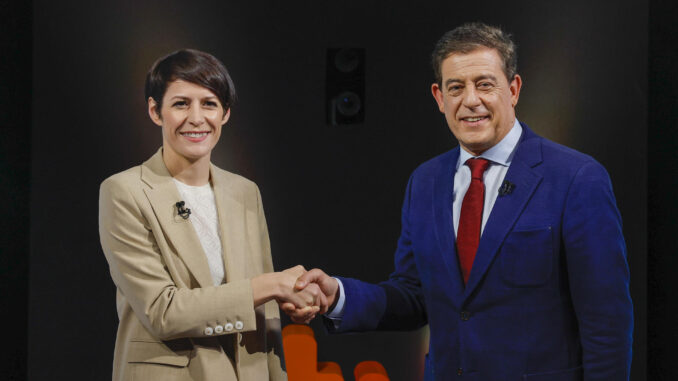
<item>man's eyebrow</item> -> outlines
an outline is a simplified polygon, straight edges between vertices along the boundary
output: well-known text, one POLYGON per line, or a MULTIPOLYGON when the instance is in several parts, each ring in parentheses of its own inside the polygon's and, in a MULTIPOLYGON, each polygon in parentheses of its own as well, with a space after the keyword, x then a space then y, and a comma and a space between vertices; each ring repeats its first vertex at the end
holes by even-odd
MULTIPOLYGON (((183 95, 179 94, 181 95, 176 95, 169 99, 188 99, 191 97, 184 95, 183 95)), ((214 95, 210 95, 202 98, 200 99, 205 99, 209 100, 214 99, 218 99, 218 97, 214 95)))
POLYGON ((448 86, 453 83, 464 83, 460 79, 452 78, 445 80, 445 86, 448 86))
POLYGON ((475 81, 477 81, 485 79, 489 79, 496 82, 497 80, 497 79, 494 75, 490 74, 483 74, 485 75, 481 75, 475 78, 475 81))
MULTIPOLYGON (((497 78, 494 75, 490 74, 483 74, 474 78, 473 81, 476 82, 480 80, 487 79, 497 82, 497 78)), ((461 83, 465 82, 460 79, 454 78, 450 78, 445 81, 445 86, 448 86, 453 83, 461 83)))

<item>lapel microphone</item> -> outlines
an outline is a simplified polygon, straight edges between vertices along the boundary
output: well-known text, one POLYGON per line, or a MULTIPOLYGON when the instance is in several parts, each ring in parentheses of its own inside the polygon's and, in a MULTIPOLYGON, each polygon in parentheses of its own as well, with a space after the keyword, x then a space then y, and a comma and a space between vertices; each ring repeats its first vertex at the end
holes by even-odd
POLYGON ((191 213, 191 211, 189 208, 185 208, 185 203, 184 201, 180 201, 175 204, 177 208, 178 213, 184 220, 188 219, 191 213))
POLYGON ((508 195, 512 193, 516 185, 512 183, 507 180, 504 180, 500 188, 499 189, 498 194, 499 196, 503 196, 508 195))

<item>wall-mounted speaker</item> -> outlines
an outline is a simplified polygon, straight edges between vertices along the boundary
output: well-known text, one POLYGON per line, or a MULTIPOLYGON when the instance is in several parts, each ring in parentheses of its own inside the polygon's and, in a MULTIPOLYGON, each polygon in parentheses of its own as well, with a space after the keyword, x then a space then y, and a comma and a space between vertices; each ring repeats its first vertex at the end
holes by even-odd
POLYGON ((346 125, 362 123, 365 117, 365 48, 333 48, 327 50, 326 75, 326 122, 333 126, 346 125))

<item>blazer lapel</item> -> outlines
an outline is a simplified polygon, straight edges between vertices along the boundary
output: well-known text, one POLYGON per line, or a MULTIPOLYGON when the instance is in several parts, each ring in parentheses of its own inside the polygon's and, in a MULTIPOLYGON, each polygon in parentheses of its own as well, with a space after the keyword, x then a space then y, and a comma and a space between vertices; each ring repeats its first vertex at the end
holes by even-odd
POLYGON ((438 169, 438 173, 433 178, 433 210, 435 217, 435 231, 442 256, 448 272, 450 273, 451 287, 450 294, 454 303, 460 302, 464 287, 459 266, 456 249, 456 241, 453 222, 453 199, 454 179, 456 163, 459 156, 459 146, 450 152, 451 153, 447 159, 443 161, 438 169))
POLYGON ((247 221, 246 209, 243 203, 242 197, 234 186, 233 182, 229 180, 228 174, 212 165, 210 170, 216 201, 222 247, 222 254, 225 266, 226 281, 231 281, 244 279, 248 276, 247 269, 247 260, 250 256, 246 239, 248 235, 244 221, 247 221))
POLYGON ((151 187, 144 190, 156 216, 167 238, 176 250, 178 255, 182 259, 201 287, 213 286, 213 281, 209 270, 209 266, 201 244, 189 219, 184 219, 177 214, 176 202, 180 201, 181 197, 162 159, 162 148, 142 165, 141 179, 151 187))
POLYGON ((514 189, 510 194, 497 197, 481 237, 479 245, 464 294, 464 298, 468 298, 480 282, 498 252, 501 245, 529 201, 542 179, 541 175, 535 172, 532 168, 542 162, 541 140, 523 124, 524 132, 514 157, 504 179, 516 185, 514 189))

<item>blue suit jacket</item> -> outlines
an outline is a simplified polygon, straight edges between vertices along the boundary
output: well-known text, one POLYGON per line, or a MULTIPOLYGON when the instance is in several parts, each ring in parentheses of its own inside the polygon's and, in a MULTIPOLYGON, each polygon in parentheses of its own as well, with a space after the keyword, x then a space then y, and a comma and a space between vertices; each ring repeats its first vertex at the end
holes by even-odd
POLYGON ((346 298, 343 320, 337 332, 412 329, 430 324, 430 346, 426 361, 426 379, 445 380, 628 380, 630 368, 633 318, 629 289, 629 274, 620 218, 608 175, 603 167, 590 157, 537 136, 523 124, 524 131, 505 179, 516 185, 512 193, 498 197, 484 229, 467 286, 463 284, 457 257, 452 217, 452 199, 454 172, 459 153, 458 147, 423 164, 411 175, 402 210, 402 229, 395 255, 395 270, 387 281, 377 285, 342 277, 346 298))

